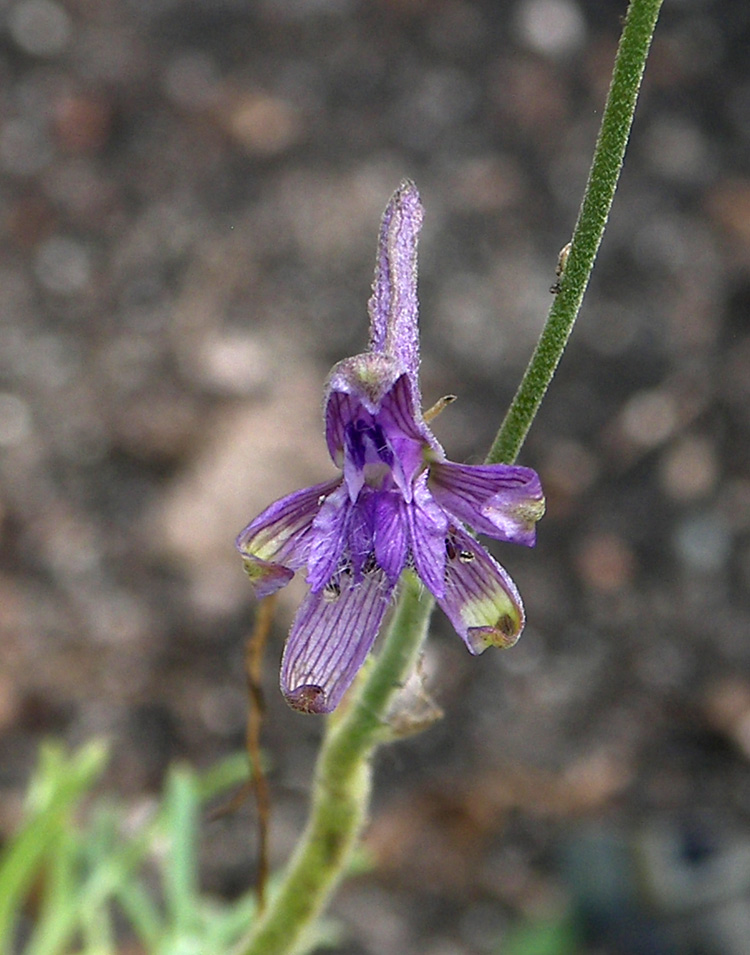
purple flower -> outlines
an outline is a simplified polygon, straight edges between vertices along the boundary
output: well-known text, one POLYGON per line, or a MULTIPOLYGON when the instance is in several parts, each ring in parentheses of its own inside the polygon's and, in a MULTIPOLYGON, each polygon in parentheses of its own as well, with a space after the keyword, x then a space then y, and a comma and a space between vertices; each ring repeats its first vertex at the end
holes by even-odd
POLYGON ((490 646, 507 647, 516 642, 525 621, 521 599, 510 577, 463 526, 504 541, 534 545, 535 523, 545 511, 540 479, 532 469, 503 465, 463 465, 450 462, 428 427, 420 408, 416 248, 423 212, 417 188, 405 181, 389 202, 383 217, 371 300, 369 351, 338 363, 330 373, 325 394, 325 430, 329 453, 342 474, 332 480, 294 493, 275 502, 245 528, 236 541, 257 596, 266 596, 287 584, 297 570, 304 568, 309 589, 292 625, 282 660, 281 688, 290 706, 305 712, 324 713, 333 710, 359 670, 374 641, 403 569, 414 569, 474 655, 490 646))

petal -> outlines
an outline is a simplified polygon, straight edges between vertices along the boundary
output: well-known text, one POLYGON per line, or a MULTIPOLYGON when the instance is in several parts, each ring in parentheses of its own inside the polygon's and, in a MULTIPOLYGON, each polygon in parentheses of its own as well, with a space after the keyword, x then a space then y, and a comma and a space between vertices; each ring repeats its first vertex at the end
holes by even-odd
POLYGON ((285 646, 281 670, 281 689, 292 708, 311 713, 327 713, 335 708, 361 666, 375 639, 389 603, 393 587, 382 570, 376 569, 364 575, 359 583, 353 583, 350 575, 342 572, 333 578, 325 589, 317 593, 309 592, 298 611, 285 646))
POLYGON ((414 386, 408 374, 390 360, 381 355, 365 354, 340 362, 329 375, 326 409, 326 437, 330 453, 335 463, 343 469, 351 500, 355 501, 364 483, 376 483, 375 474, 366 475, 365 468, 382 469, 384 474, 391 474, 407 500, 411 500, 411 487, 414 477, 425 465, 426 457, 442 461, 444 453, 423 419, 414 399, 414 386))
POLYGON ((376 510, 376 493, 370 487, 365 487, 356 503, 351 508, 351 514, 347 534, 347 555, 351 564, 351 570, 355 582, 360 582, 363 572, 374 564, 374 533, 376 510))
POLYGON ((430 459, 440 460, 444 458, 444 452, 422 417, 421 409, 417 408, 414 401, 413 384, 405 373, 394 384, 383 398, 378 416, 378 420, 387 436, 398 463, 398 468, 394 468, 394 479, 402 490, 407 501, 411 499, 411 485, 415 476, 425 465, 426 451, 430 459))
POLYGON ((293 493, 274 502, 248 525, 237 537, 236 546, 243 558, 244 566, 258 597, 262 597, 274 592, 289 582, 295 570, 304 565, 307 560, 312 538, 311 532, 314 521, 324 501, 341 484, 341 479, 337 478, 293 493))
POLYGON ((404 369, 396 360, 380 354, 364 353, 341 361, 331 370, 326 384, 325 413, 326 440, 332 459, 340 468, 343 464, 343 456, 348 425, 356 424, 363 414, 373 416, 379 412, 382 400, 400 377, 405 373, 404 369))
POLYGON ((314 592, 320 591, 338 568, 346 542, 350 512, 350 503, 346 485, 342 483, 326 499, 320 507, 311 527, 307 559, 308 570, 307 583, 314 592))
POLYGON ((271 595, 288 584, 294 576, 294 571, 290 568, 277 563, 263 561, 246 554, 243 558, 243 566, 253 588, 254 595, 259 599, 271 595))
POLYGON ((417 241, 423 218, 423 210, 416 186, 411 181, 404 181, 389 202, 382 218, 372 296, 368 304, 370 319, 370 350, 397 358, 409 375, 418 398, 419 339, 418 326, 417 273, 417 241))
POLYGON ((476 531, 499 539, 531 546, 535 543, 535 524, 544 514, 545 503, 540 481, 536 472, 529 468, 499 464, 493 465, 463 465, 445 461, 431 465, 429 485, 435 498, 445 510, 471 526, 476 531))
POLYGON ((513 645, 520 635, 524 622, 523 604, 514 583, 504 570, 475 539, 459 528, 451 527, 446 538, 447 556, 445 578, 445 596, 437 601, 472 654, 479 654, 489 646, 505 648, 513 645))
POLYGON ((415 482, 413 502, 407 508, 412 555, 417 573, 427 587, 438 600, 445 595, 446 532, 448 527, 448 517, 435 501, 426 486, 426 473, 415 482))
POLYGON ((423 421, 421 412, 415 400, 413 384, 407 373, 402 373, 385 393, 381 400, 377 419, 390 431, 400 434, 413 441, 423 442, 431 433, 423 421))
POLYGON ((378 565, 385 573, 391 583, 395 584, 404 568, 406 561, 408 545, 408 529, 405 504, 402 495, 398 492, 383 492, 376 495, 376 504, 374 529, 375 558, 378 565))

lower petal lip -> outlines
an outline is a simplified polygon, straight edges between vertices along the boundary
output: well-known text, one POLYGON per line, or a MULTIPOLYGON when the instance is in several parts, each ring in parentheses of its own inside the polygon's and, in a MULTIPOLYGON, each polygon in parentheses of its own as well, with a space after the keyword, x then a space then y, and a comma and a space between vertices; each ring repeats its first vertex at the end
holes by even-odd
POLYGON ((330 712, 331 708, 328 704, 325 692, 322 687, 312 684, 301 686, 286 694, 286 700, 291 707, 299 712, 320 715, 330 712))
POLYGON ((480 654, 489 647, 494 646, 505 650, 515 645, 520 635, 522 627, 508 615, 503 615, 495 626, 470 627, 467 632, 467 642, 471 651, 476 654, 480 654))
POLYGON ((288 703, 294 708, 307 713, 327 713, 334 709, 358 672, 371 648, 389 604, 394 585, 379 567, 368 571, 363 568, 360 581, 355 581, 350 574, 340 572, 329 581, 330 587, 317 592, 309 591, 298 611, 286 642, 280 676, 281 689, 288 703))
POLYGON ((505 648, 512 646, 517 640, 524 626, 524 613, 521 598, 508 574, 481 545, 461 528, 453 525, 449 530, 450 549, 446 563, 445 596, 437 601, 471 652, 477 655, 490 646, 505 648))

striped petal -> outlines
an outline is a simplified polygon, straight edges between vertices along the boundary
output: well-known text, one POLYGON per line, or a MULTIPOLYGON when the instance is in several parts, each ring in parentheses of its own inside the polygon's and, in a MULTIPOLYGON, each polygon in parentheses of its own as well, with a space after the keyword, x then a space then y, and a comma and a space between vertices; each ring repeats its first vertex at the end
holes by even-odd
POLYGON ((336 707, 360 668, 376 637, 393 591, 393 585, 382 570, 375 568, 363 575, 359 583, 354 583, 351 574, 339 573, 318 593, 309 592, 298 611, 286 644, 281 667, 281 689, 288 703, 294 708, 306 713, 328 713, 336 707))
POLYGON ((382 399, 378 419, 387 435, 395 456, 396 464, 393 469, 394 479, 401 489, 406 501, 411 499, 411 485, 415 477, 424 468, 425 460, 444 460, 444 451, 424 421, 421 410, 414 404, 413 385, 408 376, 404 373, 382 399))
POLYGON ((325 392, 325 416, 326 440, 332 459, 337 466, 342 467, 347 428, 362 418, 378 415, 382 401, 397 381, 406 372, 396 359, 381 354, 365 353, 342 360, 336 364, 329 374, 325 392))
POLYGON ((413 503, 407 509, 412 555, 416 571, 423 582, 437 599, 443 598, 445 592, 444 574, 446 558, 446 534, 448 527, 448 517, 432 497, 426 485, 426 474, 422 474, 415 483, 413 503))
POLYGON ((309 544, 307 550, 307 582, 313 591, 320 591, 338 568, 340 559, 345 547, 351 508, 346 486, 342 483, 322 503, 314 520, 309 535, 309 544))
POLYGON ((535 524, 543 516, 545 505, 541 484, 537 473, 529 468, 499 464, 493 465, 464 465, 444 461, 433 464, 430 469, 429 487, 434 497, 445 510, 471 526, 473 530, 501 540, 533 546, 536 534, 535 524))
POLYGON ((293 493, 273 503, 249 524, 237 537, 236 546, 242 556, 245 570, 258 597, 263 597, 278 590, 290 581, 295 571, 306 563, 312 541, 312 525, 324 502, 341 483, 341 479, 337 478, 293 493))
POLYGON ((406 508, 403 498, 399 492, 383 492, 375 495, 374 549, 376 563, 382 568, 391 584, 395 584, 404 568, 407 556, 408 542, 406 508))
POLYGON ((460 528, 451 527, 446 538, 445 594, 438 603, 472 654, 479 654, 490 646, 505 648, 512 646, 519 637, 524 625, 524 612, 520 596, 511 578, 477 541, 460 528))

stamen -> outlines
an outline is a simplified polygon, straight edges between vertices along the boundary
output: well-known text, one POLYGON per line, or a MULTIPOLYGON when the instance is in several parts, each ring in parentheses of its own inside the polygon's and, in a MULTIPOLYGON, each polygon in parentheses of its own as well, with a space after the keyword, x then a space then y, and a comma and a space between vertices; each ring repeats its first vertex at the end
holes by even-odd
POLYGON ((362 568, 362 574, 369 574, 375 571, 378 567, 374 552, 370 552, 365 559, 362 568))
POLYGON ((433 406, 423 413, 423 417, 426 423, 431 422, 435 418, 449 405, 458 399, 456 395, 446 395, 438 400, 433 406))

